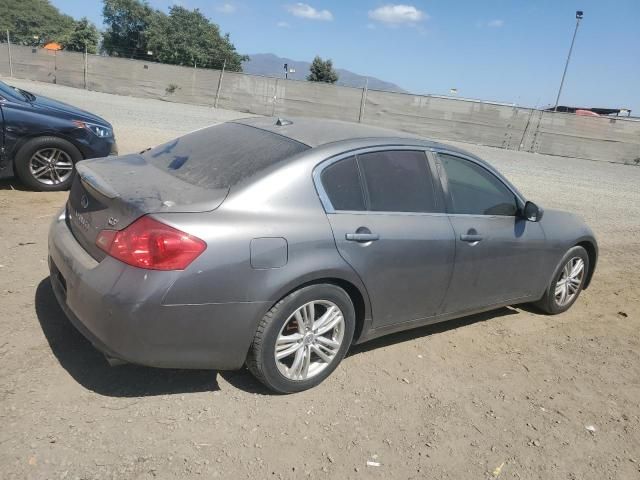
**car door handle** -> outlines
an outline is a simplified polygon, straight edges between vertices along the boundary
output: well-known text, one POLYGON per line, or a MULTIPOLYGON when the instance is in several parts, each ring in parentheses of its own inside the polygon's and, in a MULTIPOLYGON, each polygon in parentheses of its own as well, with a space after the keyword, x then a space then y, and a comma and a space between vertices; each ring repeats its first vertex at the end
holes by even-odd
POLYGON ((374 233, 349 233, 345 234, 346 241, 365 242, 375 241, 379 240, 379 235, 374 233))
POLYGON ((481 241, 483 239, 482 235, 476 234, 461 234, 460 236, 460 240, 466 242, 473 243, 481 241))

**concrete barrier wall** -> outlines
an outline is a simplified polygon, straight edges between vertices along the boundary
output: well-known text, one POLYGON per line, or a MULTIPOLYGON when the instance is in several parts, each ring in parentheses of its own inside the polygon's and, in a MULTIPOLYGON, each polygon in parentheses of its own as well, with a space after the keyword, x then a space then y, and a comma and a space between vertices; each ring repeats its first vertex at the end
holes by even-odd
POLYGON ((89 55, 73 52, 50 52, 42 49, 11 45, 11 68, 8 44, 0 44, 0 75, 31 79, 116 94, 162 99, 166 101, 207 105, 251 113, 275 116, 309 116, 360 122, 416 133, 434 139, 457 141, 546 154, 631 164, 640 164, 640 122, 629 119, 604 117, 587 117, 522 108, 509 105, 434 96, 426 96, 369 90, 316 83, 168 65, 120 58, 89 55))
POLYGON ((275 115, 284 116, 303 116, 327 118, 354 122, 358 121, 363 92, 361 89, 333 85, 322 83, 299 81, 290 81, 279 79, 277 93, 275 115))
POLYGON ((412 131, 428 137, 473 143, 505 148, 517 148, 530 116, 530 110, 503 105, 436 97, 374 91, 368 91, 366 97, 363 119, 364 122, 386 127, 412 131))
POLYGON ((539 153, 624 163, 640 163, 640 122, 611 117, 584 117, 568 114, 555 114, 551 112, 542 112, 539 123, 535 127, 536 138, 530 151, 539 153))

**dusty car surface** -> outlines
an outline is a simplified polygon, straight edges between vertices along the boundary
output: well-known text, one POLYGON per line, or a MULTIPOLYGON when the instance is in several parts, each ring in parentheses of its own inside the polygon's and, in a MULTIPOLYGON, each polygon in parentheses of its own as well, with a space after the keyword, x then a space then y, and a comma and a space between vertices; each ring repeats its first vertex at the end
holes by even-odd
POLYGON ((514 186, 485 161, 458 149, 402 133, 373 127, 329 120, 254 118, 226 123, 200 130, 138 154, 79 162, 67 205, 51 226, 49 240, 50 277, 58 301, 77 328, 111 359, 158 367, 237 369, 245 365, 263 383, 277 392, 297 392, 317 385, 336 368, 350 346, 385 334, 505 306, 533 302, 549 315, 566 311, 589 284, 595 268, 598 249, 593 233, 580 219, 569 213, 542 209, 522 196, 514 186))

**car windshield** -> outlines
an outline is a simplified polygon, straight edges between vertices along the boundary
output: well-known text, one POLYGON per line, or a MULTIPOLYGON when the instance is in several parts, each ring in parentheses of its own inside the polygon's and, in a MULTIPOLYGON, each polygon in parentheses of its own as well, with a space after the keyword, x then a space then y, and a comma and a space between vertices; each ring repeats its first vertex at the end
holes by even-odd
POLYGON ((285 137, 256 128, 233 123, 226 123, 196 131, 141 153, 145 160, 168 173, 194 185, 206 188, 227 188, 263 169, 310 148, 308 146, 285 137))

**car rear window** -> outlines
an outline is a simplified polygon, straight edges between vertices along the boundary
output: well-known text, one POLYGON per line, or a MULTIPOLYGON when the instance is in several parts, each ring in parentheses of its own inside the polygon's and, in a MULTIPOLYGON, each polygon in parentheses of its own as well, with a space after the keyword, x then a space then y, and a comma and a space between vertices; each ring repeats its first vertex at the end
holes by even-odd
POLYGON ((233 123, 225 123, 196 131, 146 151, 142 155, 146 161, 174 176, 196 186, 208 188, 227 188, 256 173, 289 157, 308 149, 308 146, 283 136, 252 127, 233 123))

